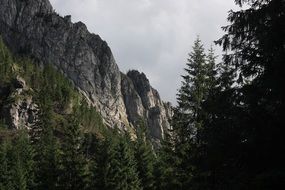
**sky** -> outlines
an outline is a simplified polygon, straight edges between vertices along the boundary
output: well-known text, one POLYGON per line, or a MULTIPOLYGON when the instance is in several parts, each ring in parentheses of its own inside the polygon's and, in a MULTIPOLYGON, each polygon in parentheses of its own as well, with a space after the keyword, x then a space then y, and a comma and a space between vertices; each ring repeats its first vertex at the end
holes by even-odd
MULTIPOLYGON (((218 39, 224 34, 220 27, 228 24, 226 20, 229 10, 237 8, 233 0, 50 0, 55 10, 62 16, 71 15, 73 22, 83 21, 90 32, 100 35, 102 39, 106 41, 111 48, 116 61, 121 71, 125 73, 129 70, 135 69, 145 73, 153 87, 158 90, 162 99, 176 105, 176 95, 181 83, 181 76, 184 72, 183 69, 186 65, 188 54, 192 49, 193 42, 199 36, 203 43, 206 51, 214 41, 218 39)), ((222 54, 220 47, 215 47, 217 56, 222 54)))

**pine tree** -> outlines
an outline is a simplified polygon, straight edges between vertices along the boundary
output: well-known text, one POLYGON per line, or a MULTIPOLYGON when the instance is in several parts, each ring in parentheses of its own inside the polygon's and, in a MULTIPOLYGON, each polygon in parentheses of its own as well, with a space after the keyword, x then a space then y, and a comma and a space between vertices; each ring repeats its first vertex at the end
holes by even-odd
POLYGON ((174 110, 174 115, 172 120, 174 141, 175 146, 174 150, 177 163, 176 168, 178 181, 181 183, 179 188, 183 189, 188 188, 193 174, 193 160, 197 151, 197 147, 201 145, 201 131, 204 125, 203 120, 205 116, 205 113, 202 106, 206 99, 209 92, 209 86, 215 81, 210 77, 215 77, 213 72, 215 63, 215 57, 212 51, 207 58, 203 45, 198 37, 194 44, 192 52, 189 55, 185 70, 187 75, 182 76, 183 80, 182 85, 177 95, 178 106, 174 110))
POLYGON ((95 154, 95 162, 93 165, 93 179, 94 183, 93 187, 96 189, 102 189, 111 190, 115 189, 119 190, 126 189, 135 189, 133 190, 142 189, 140 182, 137 169, 136 160, 135 160, 133 143, 132 143, 128 134, 119 134, 118 129, 107 132, 107 137, 98 142, 97 157, 95 154))
POLYGON ((68 190, 75 189, 86 189, 89 184, 85 183, 89 180, 88 171, 88 167, 86 159, 84 157, 82 148, 83 138, 77 118, 73 115, 70 119, 68 124, 66 124, 64 134, 65 136, 62 143, 61 167, 60 172, 61 174, 59 178, 59 188, 68 190))
POLYGON ((41 112, 39 115, 39 118, 36 124, 32 126, 32 130, 30 131, 30 135, 34 146, 36 151, 36 156, 35 154, 36 162, 36 181, 37 189, 57 189, 58 183, 60 164, 60 146, 58 141, 54 134, 54 126, 55 124, 54 119, 53 104, 49 93, 48 93, 44 87, 39 93, 40 95, 39 104, 41 112))
MULTIPOLYGON (((93 186, 97 189, 107 189, 107 187, 111 185, 111 184, 116 185, 115 183, 111 181, 112 179, 112 173, 111 175, 109 170, 111 170, 113 166, 112 165, 112 164, 116 158, 115 151, 115 146, 117 142, 117 135, 112 134, 114 133, 109 133, 108 137, 110 137, 98 142, 98 152, 96 156, 95 154, 95 161, 93 164, 92 170, 93 174, 93 180, 94 182, 93 186), (108 177, 111 176, 110 178, 108 177)), ((117 166, 117 164, 114 165, 117 166)))
POLYGON ((284 64, 280 64, 285 61, 285 37, 284 39, 285 2, 281 0, 271 0, 267 1, 255 0, 240 0, 235 2, 241 6, 246 4, 245 9, 237 11, 231 11, 228 18, 231 25, 224 27, 226 34, 217 42, 222 45, 226 53, 221 66, 221 79, 219 82, 219 89, 215 94, 215 99, 206 102, 208 106, 207 111, 212 117, 206 121, 207 128, 206 135, 204 139, 207 143, 206 149, 207 159, 207 166, 202 169, 208 173, 207 184, 207 189, 277 189, 278 185, 283 185, 279 182, 284 181, 284 157, 279 153, 284 152, 284 139, 282 134, 284 133, 284 110, 284 102, 285 92, 282 86, 284 83, 284 64))
POLYGON ((129 137, 128 136, 119 137, 118 141, 115 145, 113 152, 112 158, 108 160, 106 171, 106 189, 116 189, 114 190, 129 189, 137 190, 141 189, 138 174, 136 167, 136 161, 135 163, 134 153, 130 146, 131 142, 129 137))
POLYGON ((29 139, 28 135, 26 131, 19 131, 18 134, 19 135, 15 140, 13 144, 13 149, 12 147, 11 152, 8 157, 9 161, 11 162, 10 167, 11 175, 11 179, 12 183, 11 184, 13 189, 19 189, 24 190, 33 188, 35 184, 34 183, 34 171, 35 167, 34 160, 34 150, 29 139))
POLYGON ((153 177, 154 163, 155 159, 151 144, 150 143, 147 139, 146 136, 146 130, 144 125, 142 122, 138 128, 137 136, 137 140, 135 142, 135 156, 137 165, 137 169, 139 176, 143 189, 147 190, 154 189, 154 175, 153 177))
POLYGON ((171 132, 174 144, 173 150, 168 150, 166 154, 164 153, 163 157, 170 157, 172 167, 168 169, 173 170, 174 177, 177 181, 172 183, 176 189, 182 189, 195 188, 193 182, 193 181, 202 179, 204 174, 197 168, 201 167, 205 164, 200 161, 205 155, 205 143, 204 139, 205 134, 206 122, 211 116, 207 113, 206 105, 207 107, 208 98, 215 94, 216 90, 218 87, 218 68, 216 61, 217 56, 215 55, 213 47, 210 48, 207 56, 206 54, 203 45, 198 37, 194 44, 192 52, 189 55, 188 61, 185 68, 186 74, 182 76, 183 80, 182 85, 177 95, 178 106, 174 110, 174 114, 172 121, 173 130, 171 132))
POLYGON ((38 189, 57 189, 59 177, 60 175, 60 148, 51 126, 46 126, 43 130, 43 135, 42 133, 41 138, 38 143, 38 155, 37 164, 38 168, 37 173, 37 181, 38 189))
POLYGON ((162 145, 160 149, 157 152, 157 157, 154 165, 154 169, 155 183, 154 185, 156 190, 164 190, 181 189, 181 183, 179 180, 178 175, 177 166, 179 162, 179 158, 174 151, 174 141, 173 136, 166 132, 165 137, 162 141, 162 145))
POLYGON ((206 56, 204 52, 204 48, 199 38, 198 37, 193 46, 193 51, 189 55, 187 66, 185 69, 186 73, 183 77, 182 85, 177 95, 178 106, 174 113, 174 118, 178 117, 178 118, 175 124, 180 125, 177 129, 182 131, 178 133, 180 141, 188 141, 194 137, 197 130, 203 125, 201 120, 202 114, 201 106, 204 100, 205 101, 208 89, 207 88, 207 74, 206 56))

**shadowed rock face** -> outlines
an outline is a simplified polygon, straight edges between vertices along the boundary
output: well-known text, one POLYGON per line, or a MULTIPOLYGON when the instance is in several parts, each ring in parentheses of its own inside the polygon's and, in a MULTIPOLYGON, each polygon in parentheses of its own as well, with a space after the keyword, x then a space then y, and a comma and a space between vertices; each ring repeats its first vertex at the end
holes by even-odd
POLYGON ((28 55, 41 64, 51 64, 68 77, 80 91, 88 99, 89 103, 96 107, 102 115, 108 125, 112 126, 116 125, 120 127, 128 126, 132 126, 138 121, 140 117, 146 117, 148 126, 153 137, 160 139, 163 137, 162 123, 168 124, 164 107, 156 90, 151 87, 145 75, 135 71, 130 72, 126 75, 120 73, 119 69, 114 59, 111 51, 106 42, 101 39, 98 35, 91 34, 83 23, 79 22, 75 24, 71 22, 70 16, 62 17, 55 13, 51 5, 48 0, 0 0, 0 34, 7 45, 14 53, 28 55))
POLYGON ((0 85, 0 110, 0 114, 5 121, 11 129, 19 129, 23 128, 30 129, 38 122, 39 109, 37 104, 33 101, 33 97, 28 95, 29 88, 28 88, 23 78, 17 77, 12 83, 5 86, 0 85), (1 101, 7 102, 3 105, 1 105, 1 101), (11 101, 7 101, 8 98, 11 101))

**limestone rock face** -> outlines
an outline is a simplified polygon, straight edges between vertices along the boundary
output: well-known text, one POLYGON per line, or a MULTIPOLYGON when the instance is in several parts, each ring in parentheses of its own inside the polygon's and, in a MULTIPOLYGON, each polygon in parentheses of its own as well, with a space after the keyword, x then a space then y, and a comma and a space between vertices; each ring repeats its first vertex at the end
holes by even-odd
POLYGON ((25 93, 29 90, 26 85, 24 80, 20 78, 17 78, 17 79, 13 81, 12 88, 10 87, 0 87, 0 95, 3 97, 1 98, 10 99, 9 103, 7 103, 2 108, 0 105, 0 110, 1 114, 10 128, 13 129, 31 129, 38 122, 39 112, 40 112, 37 104, 33 102, 33 98, 25 93))
POLYGON ((11 128, 12 127, 14 129, 22 129, 20 128, 30 129, 35 125, 38 120, 39 109, 37 105, 38 104, 33 103, 32 98, 25 98, 27 99, 20 100, 6 107, 7 122, 11 128))
POLYGON ((145 110, 142 104, 142 102, 141 98, 135 88, 132 80, 126 75, 122 73, 121 76, 122 81, 121 82, 121 90, 124 98, 124 102, 125 104, 128 117, 128 119, 131 123, 135 124, 139 122, 141 118, 143 118, 145 115, 145 110))
POLYGON ((159 95, 157 91, 151 87, 149 81, 144 74, 134 70, 127 72, 127 76, 121 77, 123 78, 122 83, 122 91, 124 98, 126 108, 129 119, 132 123, 136 123, 141 118, 146 119, 146 124, 148 128, 150 133, 154 140, 158 140, 163 139, 165 130, 171 128, 168 120, 172 117, 171 104, 162 102, 159 95))
POLYGON ((71 80, 78 89, 86 98, 90 104, 96 107, 103 117, 107 125, 112 126, 116 125, 122 128, 129 126, 133 126, 139 117, 147 117, 149 128, 153 137, 161 139, 163 136, 163 125, 167 123, 167 117, 166 112, 157 92, 150 85, 144 74, 139 75, 130 73, 127 75, 121 74, 110 49, 107 43, 98 36, 89 32, 84 24, 80 22, 72 24, 70 16, 62 17, 55 13, 51 5, 48 0, 0 0, 0 34, 8 47, 15 53, 29 56, 41 64, 51 64, 71 80))

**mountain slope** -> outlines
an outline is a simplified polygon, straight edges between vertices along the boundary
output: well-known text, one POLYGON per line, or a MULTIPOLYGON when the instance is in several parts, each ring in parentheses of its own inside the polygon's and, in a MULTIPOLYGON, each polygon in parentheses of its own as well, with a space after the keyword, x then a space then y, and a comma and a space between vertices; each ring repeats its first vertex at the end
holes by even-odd
POLYGON ((62 17, 55 13, 51 5, 48 0, 0 0, 1 5, 0 10, 0 33, 5 43, 14 53, 19 54, 28 55, 40 64, 51 64, 65 75, 79 90, 86 98, 90 104, 97 108, 107 125, 112 127, 116 125, 120 128, 127 130, 131 127, 135 126, 137 121, 141 119, 145 119, 150 132, 150 136, 155 140, 163 139, 163 131, 169 127, 168 119, 171 114, 169 104, 164 104, 161 100, 156 90, 151 87, 146 77, 142 74, 135 71, 129 72, 127 75, 121 74, 110 49, 105 41, 104 41, 97 35, 89 33, 86 26, 80 22, 73 24, 69 16, 62 17))

